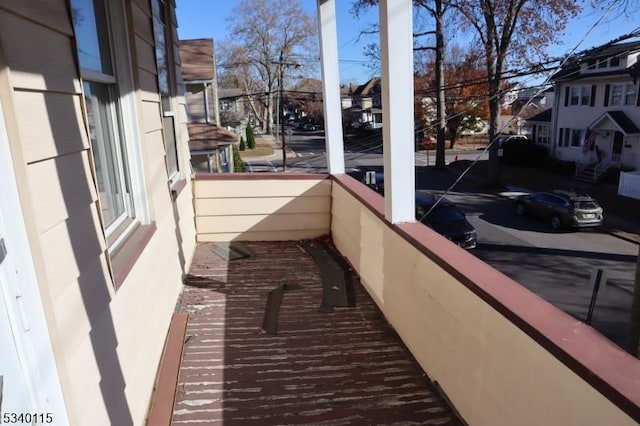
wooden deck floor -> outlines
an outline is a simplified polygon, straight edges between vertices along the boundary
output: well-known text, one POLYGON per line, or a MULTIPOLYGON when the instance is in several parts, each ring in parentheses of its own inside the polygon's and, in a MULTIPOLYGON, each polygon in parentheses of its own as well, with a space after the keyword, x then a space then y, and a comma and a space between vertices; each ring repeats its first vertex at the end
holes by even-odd
POLYGON ((335 308, 333 313, 321 313, 319 309, 322 293, 320 270, 311 257, 295 242, 245 243, 254 256, 237 260, 226 261, 213 251, 212 244, 199 244, 177 311, 189 314, 172 423, 176 425, 226 424, 235 425, 259 424, 404 425, 418 424, 456 425, 461 423, 429 382, 360 284, 355 287, 356 308, 335 308), (301 288, 285 293, 279 311, 277 335, 265 334, 262 326, 268 292, 283 284, 295 284, 301 288))

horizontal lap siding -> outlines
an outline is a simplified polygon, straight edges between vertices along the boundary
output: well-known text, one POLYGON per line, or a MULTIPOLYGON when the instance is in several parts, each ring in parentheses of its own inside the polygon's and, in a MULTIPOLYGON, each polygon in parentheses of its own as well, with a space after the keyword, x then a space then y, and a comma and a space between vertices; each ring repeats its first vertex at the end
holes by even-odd
POLYGON ((38 231, 42 233, 66 220, 82 210, 86 209, 89 205, 96 208, 97 195, 96 190, 92 183, 92 176, 90 166, 89 151, 81 151, 75 153, 32 164, 27 169, 30 185, 38 196, 33 199, 34 211, 38 225, 38 231))
POLYGON ((113 290, 106 259, 106 247, 98 215, 97 196, 92 176, 89 143, 82 114, 80 85, 73 53, 74 49, 66 2, 11 2, 16 15, 0 10, 0 38, 4 59, 7 64, 14 120, 7 123, 14 136, 10 142, 16 154, 14 164, 18 174, 26 176, 26 180, 19 181, 21 197, 28 197, 31 208, 25 212, 43 304, 51 332, 52 344, 69 417, 72 423, 78 424, 88 400, 101 397, 99 369, 84 362, 95 358, 92 337, 97 336, 96 318, 107 317, 113 290))
POLYGON ((196 228, 199 241, 260 240, 288 240, 315 237, 329 233, 331 202, 330 192, 332 183, 328 180, 288 180, 226 180, 222 181, 210 180, 195 181, 196 228))
MULTIPOLYGON (((469 424, 502 425, 614 424, 619 425, 635 424, 627 415, 540 344, 503 315, 431 257, 426 255, 400 233, 339 184, 333 185, 332 236, 337 248, 353 265, 365 287, 431 380, 436 381, 469 424)), ((438 251, 451 267, 465 265, 475 273, 459 270, 481 284, 484 274, 492 273, 491 280, 501 292, 506 287, 514 299, 524 298, 531 301, 530 309, 538 311, 542 317, 555 309, 502 275, 463 250, 443 241, 431 244, 428 240, 439 236, 418 224, 398 225, 406 230, 431 248, 438 246, 438 251)), ((580 339, 578 330, 566 339, 580 339)))
MULTIPOLYGON (((135 424, 142 424, 147 411, 157 368, 171 317, 182 284, 182 274, 186 272, 195 247, 195 229, 193 218, 193 204, 188 191, 183 190, 176 201, 172 202, 166 165, 160 99, 158 91, 150 2, 146 1, 132 1, 131 8, 134 43, 132 53, 138 84, 137 89, 140 121, 139 125, 145 165, 146 187, 151 217, 157 228, 141 255, 121 286, 111 306, 116 328, 123 331, 119 334, 117 349, 126 383, 125 393, 135 424)), ((189 170, 182 167, 182 178, 189 180, 189 170)), ((187 143, 189 138, 179 133, 179 139, 187 143)))
MULTIPOLYGON (((32 21, 15 16, 0 10, 0 33, 5 56, 11 67, 12 84, 14 88, 25 88, 31 90, 50 91, 70 93, 79 93, 80 89, 79 81, 73 78, 77 73, 73 56, 73 41, 67 33, 61 33, 32 21)), ((65 6, 60 2, 59 9, 64 10, 65 6)))
MULTIPOLYGON (((0 54, 8 72, 0 74, 0 86, 11 88, 2 93, 3 106, 12 112, 7 122, 17 175, 27 177, 19 180, 21 198, 27 198, 25 214, 44 305, 71 424, 125 424, 118 421, 123 413, 114 413, 114 407, 124 407, 117 399, 127 395, 126 405, 135 424, 143 424, 169 321, 195 246, 195 231, 190 183, 181 190, 175 206, 171 201, 166 168, 150 13, 148 0, 141 0, 125 6, 130 18, 131 51, 137 95, 138 141, 142 147, 146 187, 151 216, 157 228, 120 288, 115 291, 108 265, 108 255, 100 220, 95 185, 91 170, 92 156, 83 116, 81 86, 74 54, 74 45, 67 1, 0 0, 0 54)), ((186 129, 180 126, 179 140, 187 144, 186 129)), ((188 147, 182 145, 183 161, 188 165, 188 147)), ((188 167, 183 167, 184 179, 189 179, 188 167)))
POLYGON ((59 156, 71 154, 83 150, 88 150, 89 144, 82 119, 81 95, 45 92, 26 92, 19 90, 14 93, 14 98, 19 131, 24 142, 23 147, 26 162, 31 163, 59 156))
MULTIPOLYGON (((43 251, 47 282, 54 295, 66 291, 66 287, 79 285, 78 278, 88 266, 92 265, 98 257, 102 256, 106 246, 103 240, 87 237, 98 230, 100 224, 97 211, 93 204, 67 219, 63 222, 40 235, 40 244, 43 251)), ((108 277, 108 271, 104 271, 105 277, 108 277)), ((105 284, 109 289, 110 282, 105 284)))

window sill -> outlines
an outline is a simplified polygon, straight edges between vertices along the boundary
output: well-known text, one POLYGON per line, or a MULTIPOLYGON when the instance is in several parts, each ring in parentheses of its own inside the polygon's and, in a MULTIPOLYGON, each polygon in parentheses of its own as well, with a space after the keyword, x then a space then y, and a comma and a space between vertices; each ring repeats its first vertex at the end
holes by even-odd
POLYGON ((157 229, 155 223, 145 225, 138 225, 126 238, 122 243, 111 255, 111 260, 113 273, 114 285, 116 291, 118 290, 137 261, 157 229))

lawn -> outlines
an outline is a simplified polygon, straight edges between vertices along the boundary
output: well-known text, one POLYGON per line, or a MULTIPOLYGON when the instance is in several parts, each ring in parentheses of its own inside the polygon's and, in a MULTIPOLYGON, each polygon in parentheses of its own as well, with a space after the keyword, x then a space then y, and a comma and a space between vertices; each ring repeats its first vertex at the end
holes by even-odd
POLYGON ((248 149, 248 148, 244 151, 240 151, 240 155, 243 160, 250 158, 266 156, 272 155, 274 152, 272 142, 266 139, 260 138, 256 138, 256 147, 253 149, 248 149))

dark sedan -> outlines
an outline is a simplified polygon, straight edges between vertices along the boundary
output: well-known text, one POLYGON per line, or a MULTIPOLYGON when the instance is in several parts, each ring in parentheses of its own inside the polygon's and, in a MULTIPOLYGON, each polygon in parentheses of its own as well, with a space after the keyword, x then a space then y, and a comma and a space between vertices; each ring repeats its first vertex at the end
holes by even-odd
POLYGON ((548 221, 553 229, 570 228, 577 228, 597 226, 601 225, 603 220, 603 210, 596 201, 587 194, 578 192, 568 191, 553 191, 549 192, 538 192, 520 196, 515 199, 515 208, 516 214, 521 215, 527 214, 548 221))
MULTIPOLYGON (((477 245, 477 234, 475 229, 466 219, 465 213, 450 200, 443 198, 436 204, 437 197, 428 192, 420 191, 416 191, 415 205, 416 215, 416 220, 424 224, 458 245, 459 246, 466 249, 474 249, 477 245), (432 210, 435 203, 436 205, 432 210)), ((361 181, 374 190, 384 196, 384 173, 376 170, 365 170, 363 175, 361 181)))
POLYGON ((434 230, 459 246, 466 249, 474 249, 477 245, 477 234, 475 229, 466 219, 465 213, 451 201, 442 197, 436 205, 437 197, 430 193, 426 192, 416 191, 415 207, 416 209, 416 219, 434 230))

